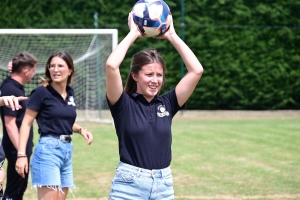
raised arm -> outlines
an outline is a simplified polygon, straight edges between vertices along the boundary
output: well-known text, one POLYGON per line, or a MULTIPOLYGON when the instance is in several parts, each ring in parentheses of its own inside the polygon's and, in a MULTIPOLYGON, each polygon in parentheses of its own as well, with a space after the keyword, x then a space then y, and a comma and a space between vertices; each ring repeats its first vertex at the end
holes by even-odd
POLYGON ((203 68, 201 64, 195 55, 189 47, 181 39, 176 33, 172 22, 170 26, 170 29, 162 36, 158 38, 166 39, 171 43, 180 55, 184 62, 187 69, 187 73, 180 81, 177 85, 175 89, 177 98, 179 106, 182 106, 187 100, 191 95, 195 88, 201 77, 203 72, 203 68))
POLYGON ((109 101, 111 105, 115 104, 120 97, 123 91, 123 88, 122 81, 119 68, 121 64, 124 59, 127 52, 129 48, 138 37, 141 37, 141 35, 137 28, 132 19, 131 15, 133 14, 129 13, 128 20, 128 25, 130 29, 130 31, 127 35, 118 45, 112 52, 107 60, 106 65, 106 82, 107 96, 109 101))

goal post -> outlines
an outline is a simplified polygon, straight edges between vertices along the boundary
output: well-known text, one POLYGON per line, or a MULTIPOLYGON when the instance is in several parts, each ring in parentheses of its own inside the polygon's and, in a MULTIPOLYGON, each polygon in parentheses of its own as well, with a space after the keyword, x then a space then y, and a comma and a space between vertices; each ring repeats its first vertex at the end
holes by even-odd
POLYGON ((90 121, 97 122, 112 123, 105 96, 106 95, 105 80, 105 64, 108 57, 112 51, 118 44, 118 29, 0 29, 0 83, 9 75, 7 68, 8 62, 18 53, 23 51, 28 52, 36 56, 39 61, 37 65, 36 75, 31 82, 24 85, 26 95, 29 96, 32 89, 38 86, 40 77, 44 77, 45 71, 45 67, 48 57, 57 51, 66 51, 72 56, 75 67, 75 76, 71 85, 75 92, 75 101, 77 109, 77 121, 90 121))

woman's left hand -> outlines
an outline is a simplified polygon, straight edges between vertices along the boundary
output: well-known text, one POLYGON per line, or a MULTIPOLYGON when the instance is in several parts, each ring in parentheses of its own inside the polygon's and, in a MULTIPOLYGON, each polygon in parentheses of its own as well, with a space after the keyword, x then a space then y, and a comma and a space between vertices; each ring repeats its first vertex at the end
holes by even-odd
POLYGON ((169 39, 172 35, 176 34, 175 29, 173 23, 173 19, 171 15, 170 18, 170 24, 168 29, 164 34, 157 36, 156 36, 152 38, 161 39, 169 39))
POLYGON ((80 134, 87 140, 87 144, 90 145, 91 144, 93 140, 93 136, 91 132, 90 132, 86 129, 81 129, 81 130, 80 134))

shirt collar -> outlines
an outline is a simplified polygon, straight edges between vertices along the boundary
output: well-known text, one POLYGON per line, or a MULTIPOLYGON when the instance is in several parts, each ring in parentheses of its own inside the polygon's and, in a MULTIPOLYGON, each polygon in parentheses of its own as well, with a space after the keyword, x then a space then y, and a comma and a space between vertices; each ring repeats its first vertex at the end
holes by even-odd
MULTIPOLYGON (((136 99, 144 100, 144 101, 148 102, 144 97, 142 94, 136 93, 133 93, 129 94, 129 95, 136 99)), ((161 97, 156 95, 155 96, 151 101, 150 103, 157 101, 161 101, 161 97)))
MULTIPOLYGON (((73 94, 70 92, 73 90, 68 84, 66 88, 66 89, 68 96, 73 94)), ((58 94, 58 93, 50 84, 46 86, 48 87, 48 88, 52 93, 55 92, 58 94)))
POLYGON ((17 81, 11 78, 11 76, 9 76, 7 80, 7 82, 12 82, 18 87, 21 89, 24 89, 24 86, 17 81))

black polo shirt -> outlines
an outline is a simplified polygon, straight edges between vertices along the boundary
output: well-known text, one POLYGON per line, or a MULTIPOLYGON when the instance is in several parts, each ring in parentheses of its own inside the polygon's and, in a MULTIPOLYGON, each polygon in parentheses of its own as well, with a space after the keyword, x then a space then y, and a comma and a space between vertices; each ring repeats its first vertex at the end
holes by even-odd
MULTIPOLYGON (((7 158, 15 158, 17 154, 17 150, 14 146, 9 137, 5 126, 4 116, 12 116, 16 117, 16 124, 19 130, 20 128, 26 111, 26 107, 27 101, 21 101, 19 102, 22 107, 22 109, 12 111, 12 109, 5 106, 1 106, 1 118, 3 126, 3 135, 2 144, 7 158)), ((12 96, 10 95, 19 96, 26 96, 24 89, 22 84, 19 83, 13 79, 9 76, 2 83, 0 87, 1 91, 1 96, 12 96)), ((30 156, 32 154, 33 142, 33 128, 31 127, 29 136, 26 150, 26 154, 30 156)))
POLYGON ((73 89, 69 86, 67 86, 67 97, 65 101, 58 92, 50 85, 46 87, 42 86, 38 86, 37 88, 32 91, 27 107, 32 109, 38 112, 36 119, 39 129, 39 133, 48 134, 66 135, 67 134, 71 135, 73 133, 72 128, 75 121, 77 115, 76 112, 76 106, 74 100, 74 93, 73 89))
POLYGON ((162 96, 157 96, 149 103, 142 95, 135 93, 128 95, 127 93, 123 92, 119 100, 112 106, 108 103, 114 120, 116 132, 118 137, 120 161, 128 164, 147 169, 161 169, 170 166, 171 160, 171 148, 172 140, 171 129, 172 119, 177 112, 181 109, 178 104, 177 98, 175 92, 175 88, 162 96))

